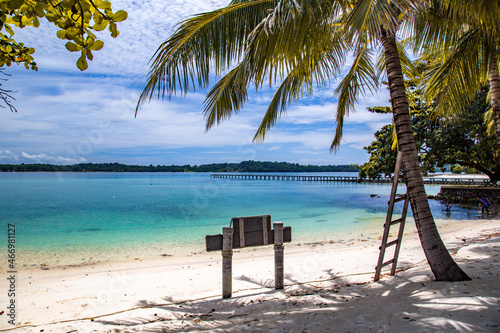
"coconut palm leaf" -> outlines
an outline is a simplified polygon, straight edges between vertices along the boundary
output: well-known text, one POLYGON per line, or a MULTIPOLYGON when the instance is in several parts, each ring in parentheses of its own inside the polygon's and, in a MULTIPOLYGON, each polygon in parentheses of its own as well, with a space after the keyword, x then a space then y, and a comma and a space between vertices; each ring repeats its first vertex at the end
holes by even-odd
POLYGON ((225 76, 210 90, 205 101, 205 112, 207 129, 227 118, 240 109, 246 100, 248 85, 253 81, 257 89, 261 87, 266 79, 270 85, 282 81, 255 136, 255 140, 263 139, 267 130, 271 128, 279 116, 284 113, 287 105, 305 94, 312 93, 314 83, 320 86, 332 80, 338 72, 345 57, 345 40, 341 36, 336 26, 330 24, 328 19, 325 24, 317 24, 318 20, 324 20, 325 13, 331 13, 331 7, 326 10, 309 10, 307 6, 299 9, 295 6, 289 6, 289 2, 283 2, 256 27, 249 38, 246 46, 245 55, 236 68, 225 76), (315 21, 314 29, 299 29, 300 26, 312 26, 315 21))
POLYGON ((206 125, 206 130, 209 130, 213 125, 218 124, 224 120, 228 119, 232 114, 237 112, 242 108, 244 103, 247 99, 247 79, 244 74, 244 63, 242 63, 235 68, 217 82, 207 94, 205 101, 205 110, 204 110, 206 125))
POLYGON ((332 150, 336 150, 340 145, 343 134, 343 128, 344 118, 351 112, 355 110, 354 106, 360 95, 364 95, 367 91, 374 92, 378 87, 378 81, 372 58, 372 52, 368 49, 369 41, 358 47, 353 63, 349 71, 340 82, 335 91, 335 95, 338 96, 338 102, 336 118, 337 125, 335 135, 330 148, 332 150))
POLYGON ((247 40, 250 33, 262 20, 279 0, 257 0, 237 3, 221 9, 197 15, 182 22, 179 27, 170 38, 160 45, 152 59, 151 68, 146 85, 139 99, 138 107, 145 101, 150 99, 156 89, 158 98, 162 98, 166 95, 170 98, 178 89, 184 93, 197 86, 204 88, 209 84, 209 71, 214 70, 216 74, 221 73, 229 67, 233 61, 242 55, 243 46, 247 40))
POLYGON ((439 102, 436 108, 437 114, 456 113, 460 113, 463 108, 472 100, 475 94, 488 80, 488 64, 489 53, 481 41, 485 36, 480 30, 474 29, 466 32, 459 41, 452 53, 448 54, 440 68, 434 71, 428 81, 425 96, 427 100, 438 100, 439 102))

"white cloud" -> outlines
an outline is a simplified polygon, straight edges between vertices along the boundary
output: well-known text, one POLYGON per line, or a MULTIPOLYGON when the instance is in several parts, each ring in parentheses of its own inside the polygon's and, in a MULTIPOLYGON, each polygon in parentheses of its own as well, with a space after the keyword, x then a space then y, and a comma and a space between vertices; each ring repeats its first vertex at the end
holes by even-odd
POLYGON ((36 164, 40 163, 45 164, 45 163, 62 165, 82 163, 89 162, 84 158, 77 159, 60 156, 54 156, 43 153, 37 154, 30 154, 22 151, 20 155, 8 150, 0 150, 0 163, 8 164, 13 163, 17 164, 19 163, 36 164))
POLYGON ((27 163, 37 163, 60 164, 73 164, 89 162, 85 158, 81 157, 80 159, 77 159, 59 156, 51 156, 44 153, 31 155, 22 151, 21 155, 25 160, 30 161, 27 163))
POLYGON ((19 161, 19 156, 13 152, 8 150, 0 150, 0 162, 4 163, 15 162, 13 163, 18 163, 19 161))

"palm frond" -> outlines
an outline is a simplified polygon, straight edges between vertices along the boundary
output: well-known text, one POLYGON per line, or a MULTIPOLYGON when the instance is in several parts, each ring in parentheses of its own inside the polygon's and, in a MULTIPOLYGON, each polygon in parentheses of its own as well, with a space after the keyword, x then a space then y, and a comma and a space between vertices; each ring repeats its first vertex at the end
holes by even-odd
POLYGON ((302 94, 302 86, 307 85, 310 89, 311 85, 310 76, 298 76, 290 73, 283 81, 275 93, 258 129, 252 141, 262 142, 264 139, 267 131, 273 127, 279 117, 286 113, 287 106, 290 102, 298 99, 302 94))
POLYGON ((169 39, 162 43, 153 57, 151 67, 146 85, 140 97, 137 108, 145 101, 151 98, 156 89, 159 99, 166 95, 170 98, 179 89, 185 93, 191 88, 198 86, 204 88, 209 84, 209 75, 212 65, 216 74, 220 74, 230 66, 233 61, 242 55, 243 46, 247 40, 250 33, 262 20, 279 0, 257 0, 238 3, 215 11, 197 15, 184 21, 169 39))
POLYGON ((422 6, 419 1, 405 0, 360 0, 355 2, 354 8, 349 13, 345 19, 345 25, 351 30, 360 35, 365 33, 373 37, 380 36, 382 29, 389 32, 394 33, 398 28, 404 16, 422 6))
MULTIPOLYGON (((337 42, 332 48, 332 38, 338 38, 338 28, 331 25, 331 18, 336 16, 339 10, 338 6, 324 6, 331 1, 309 1, 303 0, 294 5, 290 0, 280 2, 276 7, 253 31, 247 43, 245 54, 245 59, 249 64, 256 87, 260 87, 268 79, 270 85, 285 78, 292 71, 296 71, 298 66, 312 66, 305 62, 305 58, 311 61, 318 58, 317 54, 332 53, 331 59, 343 53, 342 44, 337 42), (313 7, 312 3, 320 3, 313 7)), ((338 61, 333 60, 331 64, 335 70, 339 67, 338 61)), ((325 77, 316 78, 322 82, 328 79, 325 77)))
POLYGON ((350 112, 354 111, 354 106, 360 95, 364 95, 367 91, 374 92, 378 87, 378 82, 372 61, 372 55, 368 48, 369 41, 363 45, 359 45, 356 51, 354 61, 349 71, 339 84, 335 91, 335 95, 339 96, 336 118, 336 132, 330 148, 332 150, 336 150, 340 144, 343 134, 343 125, 344 119, 350 112))
POLYGON ((271 12, 253 31, 247 42, 244 56, 238 66, 219 81, 209 92, 205 101, 205 112, 207 129, 219 122, 228 118, 240 109, 246 100, 248 85, 253 81, 257 89, 261 87, 265 79, 269 79, 270 86, 278 80, 282 83, 277 90, 254 140, 263 139, 267 130, 273 126, 279 116, 284 113, 288 104, 300 97, 305 93, 310 94, 314 83, 319 86, 331 81, 340 70, 343 61, 346 55, 346 45, 341 33, 324 18, 324 12, 312 11, 307 7, 289 6, 289 0, 286 0, 271 12), (316 29, 302 29, 303 26, 310 26, 316 22, 316 29), (321 20, 325 20, 325 24, 317 24, 321 20))
POLYGON ((206 130, 227 119, 234 113, 238 112, 242 107, 247 98, 247 78, 245 75, 245 64, 241 63, 217 82, 207 94, 205 101, 205 108, 204 110, 206 126, 206 130))
POLYGON ((466 104, 470 102, 480 87, 487 83, 488 63, 489 54, 483 43, 484 36, 480 30, 472 29, 463 34, 455 48, 450 52, 440 68, 434 71, 428 82, 425 94, 426 100, 437 100, 438 104, 436 111, 439 115, 451 112, 460 113, 466 104))
POLYGON ((445 53, 457 43, 463 35, 464 31, 463 24, 464 20, 458 20, 453 18, 441 2, 437 1, 431 6, 426 8, 426 10, 418 11, 413 12, 411 18, 403 23, 402 32, 404 36, 411 36, 414 53, 424 50, 428 53, 435 53, 439 56, 445 53), (442 54, 437 54, 438 50, 442 54))

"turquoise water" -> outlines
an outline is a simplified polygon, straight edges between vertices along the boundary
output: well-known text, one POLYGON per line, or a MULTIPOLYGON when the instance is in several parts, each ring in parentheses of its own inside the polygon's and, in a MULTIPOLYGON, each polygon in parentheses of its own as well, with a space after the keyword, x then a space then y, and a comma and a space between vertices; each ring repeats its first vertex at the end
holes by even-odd
MULTIPOLYGON (((220 233, 223 226, 228 226, 232 217, 270 214, 273 221, 281 221, 292 227, 294 242, 324 241, 369 238, 381 231, 391 187, 386 184, 368 184, 323 182, 236 180, 212 179, 207 173, 1 173, 0 178, 0 221, 2 225, 12 224, 16 226, 16 240, 19 251, 27 253, 24 262, 31 263, 28 259, 36 254, 49 257, 50 261, 69 263, 96 258, 103 259, 153 255, 198 252, 204 250, 204 235, 220 233)), ((463 219, 474 218, 470 211, 455 206, 451 215, 444 213, 442 203, 430 200, 435 219, 463 219)), ((427 186, 427 194, 437 194, 440 186, 427 186)), ((346 173, 340 175, 357 175, 346 173)))

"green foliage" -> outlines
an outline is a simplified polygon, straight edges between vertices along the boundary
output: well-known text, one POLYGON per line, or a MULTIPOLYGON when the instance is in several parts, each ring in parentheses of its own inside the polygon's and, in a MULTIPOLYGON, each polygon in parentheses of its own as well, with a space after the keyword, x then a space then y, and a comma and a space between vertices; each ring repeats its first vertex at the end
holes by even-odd
POLYGON ((476 94, 475 98, 463 111, 462 115, 458 117, 441 118, 426 142, 429 147, 429 154, 432 155, 432 160, 428 163, 433 163, 440 167, 446 164, 457 164, 464 167, 475 169, 488 175, 492 181, 500 181, 500 167, 498 164, 498 152, 496 144, 496 136, 487 134, 487 125, 484 120, 484 115, 490 107, 486 101, 486 96, 488 92, 488 88, 483 88, 476 94))
POLYGON ((476 169, 464 166, 457 165, 453 165, 451 166, 450 167, 450 172, 454 173, 455 174, 460 174, 464 173, 469 174, 473 174, 478 173, 476 169))
POLYGON ((359 166, 355 165, 329 165, 325 166, 305 165, 283 162, 244 161, 239 163, 229 163, 207 164, 196 166, 187 165, 179 166, 174 165, 168 166, 155 166, 151 165, 147 166, 131 165, 127 165, 115 163, 99 163, 101 164, 86 163, 71 165, 30 164, 13 165, 7 164, 0 164, 0 172, 56 172, 153 172, 359 172, 359 166))
MULTIPOLYGON (((484 120, 484 115, 489 108, 486 97, 488 92, 488 88, 483 88, 477 93, 473 102, 466 106, 460 116, 452 116, 435 118, 431 117, 431 108, 421 102, 417 94, 412 95, 415 99, 412 104, 411 119, 419 152, 420 165, 424 173, 434 172, 438 169, 443 171, 448 164, 453 166, 451 171, 459 173, 465 171, 472 172, 479 171, 488 175, 490 179, 496 181, 500 180, 500 167, 496 164, 498 153, 496 146, 495 136, 487 134, 487 125, 484 120)), ((383 175, 388 176, 393 173, 396 159, 396 152, 392 147, 393 130, 391 125, 387 125, 375 133, 376 140, 370 145, 364 148, 370 155, 370 160, 361 167, 360 178, 377 178, 383 175)))
POLYGON ((94 0, 43 0, 39 1, 27 0, 0 0, 0 67, 23 63, 27 69, 38 70, 37 66, 33 56, 35 50, 15 40, 13 27, 23 28, 28 27, 40 27, 40 19, 44 18, 58 28, 57 37, 61 39, 70 40, 66 44, 66 48, 71 52, 82 52, 76 64, 79 69, 83 71, 88 67, 87 60, 93 60, 92 51, 100 50, 104 44, 93 32, 102 31, 107 27, 112 37, 117 37, 119 33, 115 23, 124 21, 127 17, 127 13, 123 9, 113 13, 110 1, 94 0))
POLYGON ((392 149, 393 135, 393 125, 385 125, 380 130, 375 133, 376 140, 372 142, 369 146, 364 148, 370 155, 369 162, 363 164, 359 173, 360 178, 367 178, 376 179, 385 176, 390 176, 394 171, 397 154, 396 150, 392 149))

